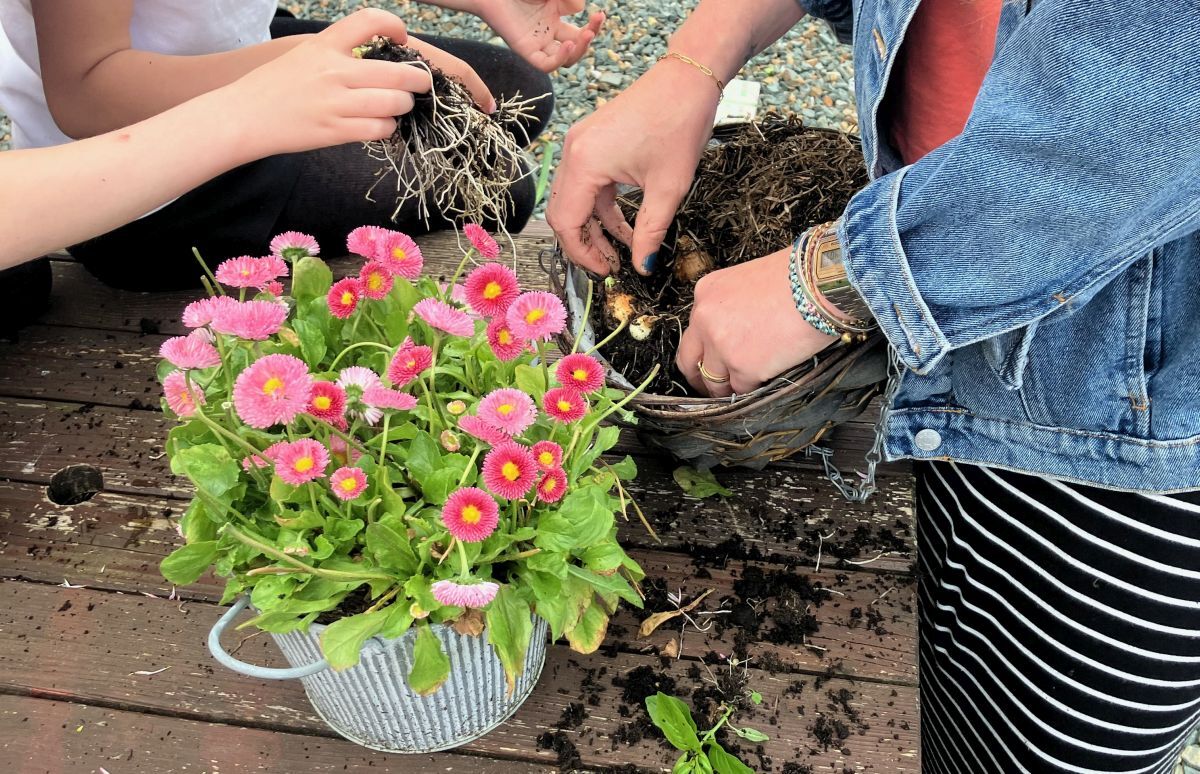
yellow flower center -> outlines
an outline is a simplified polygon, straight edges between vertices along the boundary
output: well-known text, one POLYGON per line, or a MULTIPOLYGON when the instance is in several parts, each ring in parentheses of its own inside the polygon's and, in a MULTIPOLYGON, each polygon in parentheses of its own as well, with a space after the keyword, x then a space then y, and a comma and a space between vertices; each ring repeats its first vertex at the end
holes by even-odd
POLYGON ((405 260, 407 257, 406 253, 404 249, 400 247, 395 247, 392 251, 392 255, 396 260, 401 261, 405 260))
POLYGON ((332 398, 322 395, 314 398, 313 403, 315 407, 321 410, 328 410, 332 404, 332 398))
POLYGON ((502 404, 497 407, 497 412, 503 416, 507 416, 513 412, 515 408, 512 404, 502 404))
POLYGON ((554 464, 554 455, 548 451, 543 451, 538 458, 541 464, 548 467, 554 464))
POLYGON ((344 291, 341 297, 341 301, 342 305, 349 306, 354 302, 354 294, 350 291, 344 291))
POLYGON ((473 505, 468 505, 462 509, 461 518, 464 523, 472 525, 478 524, 482 517, 482 513, 480 509, 473 505))
POLYGON ((345 492, 350 492, 357 488, 358 482, 352 477, 348 477, 343 479, 340 485, 345 492))
POLYGON ((565 399, 559 399, 556 404, 559 411, 566 413, 570 411, 573 407, 572 403, 565 399))
POLYGON ((314 467, 315 463, 314 459, 308 455, 297 460, 294 465, 294 470, 301 473, 309 471, 314 467))
POLYGON ((541 308, 534 308, 525 315, 525 322, 529 324, 536 323, 546 315, 546 311, 541 308))
POLYGON ((369 275, 367 283, 368 288, 373 291, 381 289, 383 285, 383 280, 380 274, 376 272, 374 272, 369 275))
POLYGON ((262 392, 267 395, 274 397, 275 395, 284 385, 283 381, 278 378, 273 376, 268 379, 263 385, 262 392))
POLYGON ((514 482, 520 478, 521 472, 520 467, 515 463, 510 461, 503 464, 501 471, 502 476, 507 480, 511 482, 514 482))
POLYGON ((243 268, 240 273, 242 277, 249 277, 250 273, 249 269, 245 268, 243 268))
POLYGON ((577 368, 572 373, 572 377, 577 381, 581 382, 585 382, 588 378, 588 374, 583 368, 577 368))
POLYGON ((544 478, 542 485, 542 492, 551 493, 556 490, 558 483, 556 479, 551 477, 544 478))
POLYGON ((511 344, 513 340, 511 333, 506 329, 501 329, 498 334, 497 338, 500 344, 507 346, 511 344))
POLYGON ((492 300, 502 295, 503 289, 499 283, 493 281, 488 283, 485 287, 483 293, 485 299, 492 300))

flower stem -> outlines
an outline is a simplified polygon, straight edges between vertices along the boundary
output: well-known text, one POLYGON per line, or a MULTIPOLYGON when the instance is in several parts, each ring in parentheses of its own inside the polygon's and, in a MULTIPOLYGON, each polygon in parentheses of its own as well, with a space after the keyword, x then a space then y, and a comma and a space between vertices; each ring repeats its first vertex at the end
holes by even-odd
POLYGON ((193 247, 192 250, 194 256, 201 266, 204 273, 211 282, 213 287, 219 295, 225 295, 224 290, 220 283, 216 279, 215 275, 202 257, 197 248, 193 247))
POLYGON ((615 329, 611 333, 598 343, 589 349, 586 354, 590 355, 596 352, 612 340, 624 330, 628 324, 628 320, 625 320, 615 329))
POLYGON ((384 467, 385 460, 390 424, 391 413, 385 413, 382 432, 380 434, 379 467, 384 467))
POLYGON ((536 346, 538 353, 538 358, 542 368, 546 387, 546 391, 550 389, 551 379, 546 354, 545 344, 540 340, 536 342, 536 346))
POLYGON ((583 316, 579 323, 578 329, 575 334, 571 353, 577 353, 582 336, 590 318, 590 311, 592 306, 594 294, 594 282, 589 277, 587 287, 588 293, 583 316))
POLYGON ((402 587, 402 586, 398 584, 373 604, 365 613, 371 613, 376 611, 388 602, 398 594, 402 587))
POLYGON ((373 341, 356 342, 348 346, 339 353, 329 367, 330 371, 334 370, 337 364, 342 358, 345 355, 351 351, 363 347, 373 347, 384 350, 388 352, 392 352, 392 347, 373 341))
POLYGON ((442 299, 445 303, 450 303, 453 295, 453 289, 456 284, 472 254, 475 252, 473 245, 466 251, 451 280, 446 286, 444 290, 444 295, 442 299))
POLYGON ((469 461, 458 483, 458 487, 461 488, 464 484, 469 474, 473 469, 476 461, 481 453, 481 449, 480 445, 476 444, 469 461))
POLYGON ((469 569, 469 563, 465 548, 463 541, 459 540, 457 544, 458 552, 460 563, 460 577, 467 580, 470 576, 469 569))
POLYGON ((358 573, 325 569, 310 566, 279 550, 241 531, 230 523, 226 523, 222 529, 240 542, 267 555, 293 567, 298 571, 312 574, 333 581, 358 581, 381 580, 395 580, 392 576, 379 573, 358 573))

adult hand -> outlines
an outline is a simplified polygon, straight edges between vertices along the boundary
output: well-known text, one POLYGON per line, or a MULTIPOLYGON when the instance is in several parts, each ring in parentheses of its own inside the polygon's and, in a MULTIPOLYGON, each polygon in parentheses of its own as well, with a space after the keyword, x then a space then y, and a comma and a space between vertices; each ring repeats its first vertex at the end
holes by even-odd
POLYGON ((657 251, 692 180, 703 148, 711 133, 720 94, 714 82, 696 68, 673 58, 658 62, 622 94, 570 129, 565 138, 562 160, 554 179, 546 215, 567 258, 589 270, 604 276, 619 266, 615 251, 601 231, 601 225, 630 248, 635 268, 645 275, 653 271, 657 251), (643 200, 633 228, 627 222, 616 205, 616 186, 622 183, 643 189, 643 200))
POLYGON ((748 393, 772 378, 811 357, 837 340, 816 330, 804 320, 795 307, 789 281, 790 247, 758 259, 710 273, 697 283, 689 325, 682 336, 675 363, 694 389, 713 398, 748 393))
POLYGON ((606 17, 602 12, 592 13, 583 28, 566 21, 563 17, 584 11, 584 0, 487 0, 478 11, 478 15, 504 39, 510 48, 533 66, 545 72, 551 72, 560 67, 573 65, 581 58, 597 35, 606 17))
POLYGON ((414 93, 428 91, 432 84, 427 71, 411 65, 355 58, 351 50, 377 35, 385 35, 402 44, 408 40, 406 27, 398 17, 377 9, 365 9, 344 18, 283 55, 255 69, 229 85, 210 93, 214 102, 231 121, 244 122, 244 150, 258 157, 284 152, 295 152, 350 142, 377 140, 390 136, 396 129, 395 117, 413 110, 414 93))

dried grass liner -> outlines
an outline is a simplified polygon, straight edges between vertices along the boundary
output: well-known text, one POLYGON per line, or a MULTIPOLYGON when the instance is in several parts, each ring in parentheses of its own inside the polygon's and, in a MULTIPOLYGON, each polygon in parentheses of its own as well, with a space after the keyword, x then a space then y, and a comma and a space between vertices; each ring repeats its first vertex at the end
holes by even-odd
MULTIPOLYGON (((674 354, 691 305, 695 282, 684 283, 674 276, 674 262, 684 253, 700 249, 709 254, 714 267, 732 265, 777 251, 810 225, 839 217, 851 195, 867 182, 857 139, 836 131, 804 127, 798 118, 768 114, 759 122, 728 130, 703 156, 695 180, 660 251, 659 271, 645 279, 629 268, 629 256, 621 247, 623 267, 617 277, 619 289, 634 295, 640 311, 669 322, 654 328, 649 358, 638 347, 607 344, 600 354, 611 365, 610 386, 626 390, 657 363, 673 367, 674 354)), ((857 417, 882 390, 887 374, 886 341, 878 334, 861 343, 834 346, 746 395, 720 401, 686 394, 678 379, 659 380, 629 404, 638 416, 638 432, 645 441, 703 469, 718 464, 761 468, 769 462, 786 458, 820 441, 832 426, 857 417)), ((582 332, 581 349, 587 348, 617 327, 604 316, 605 283, 594 283, 595 299, 586 326, 581 326, 589 282, 583 272, 567 264, 556 250, 549 272, 553 289, 567 300, 572 327, 559 341, 565 352, 575 347, 573 332, 582 332)), ((636 210, 642 192, 633 190, 618 199, 630 218, 636 210)), ((620 333, 616 342, 632 340, 620 333)))
POLYGON ((366 143, 371 157, 385 164, 368 193, 368 199, 392 171, 396 179, 395 219, 404 205, 415 200, 419 216, 428 228, 432 217, 443 217, 452 221, 485 223, 501 229, 513 209, 511 187, 535 170, 509 128, 532 117, 534 103, 543 97, 524 98, 520 96, 499 100, 496 111, 490 116, 479 109, 462 81, 443 72, 415 51, 379 35, 354 52, 360 57, 408 64, 428 70, 434 84, 429 94, 416 94, 414 110, 398 119, 395 134, 383 140, 366 143))

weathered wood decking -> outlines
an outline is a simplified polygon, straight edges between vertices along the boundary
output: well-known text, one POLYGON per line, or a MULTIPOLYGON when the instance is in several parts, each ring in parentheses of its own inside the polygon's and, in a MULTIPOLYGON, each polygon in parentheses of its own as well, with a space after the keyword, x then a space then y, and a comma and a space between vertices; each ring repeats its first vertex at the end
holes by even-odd
MULTIPOLYGON (((714 653, 750 658, 749 684, 766 698, 756 716, 740 718, 772 736, 759 750, 744 744, 742 754, 758 771, 917 773, 916 653, 910 479, 904 466, 886 467, 878 496, 864 507, 845 504, 808 460, 783 463, 762 472, 728 471, 718 475, 736 495, 726 501, 686 499, 671 478, 672 464, 626 437, 619 451, 635 455, 642 473, 632 490, 663 540, 656 544, 635 521, 621 535, 648 574, 652 602, 669 607, 664 592, 679 593, 686 601, 712 588, 702 610, 726 610, 708 632, 685 631, 678 660, 661 654, 681 630, 669 624, 644 641, 636 638, 641 613, 621 612, 600 652, 584 658, 559 645, 551 649, 544 675, 530 701, 505 726, 454 754, 397 758, 373 753, 336 738, 314 715, 299 684, 256 681, 223 670, 208 656, 203 640, 219 613, 220 582, 210 577, 173 593, 157 573, 157 562, 178 544, 173 522, 186 506, 188 487, 171 474, 162 448, 169 422, 158 412, 157 349, 164 337, 183 331, 177 317, 192 293, 134 294, 108 290, 66 259, 55 263, 55 305, 45 318, 0 347, 0 763, 14 772, 268 772, 383 771, 541 772, 631 764, 645 771, 668 771, 673 756, 660 740, 640 739, 640 709, 619 684, 636 668, 686 697, 706 684, 714 653), (94 464, 104 475, 104 491, 79 506, 54 505, 46 496, 51 475, 71 464, 94 464), (811 595, 803 578, 833 593, 811 595)), ((548 237, 542 228, 518 237, 521 276, 526 286, 545 284, 536 260, 548 237)), ((871 436, 867 422, 840 427, 834 439, 840 461, 852 467, 871 436)), ((452 271, 456 250, 452 235, 421 240, 431 271, 452 271)), ((268 666, 283 663, 267 637, 246 638, 238 656, 268 666)))

